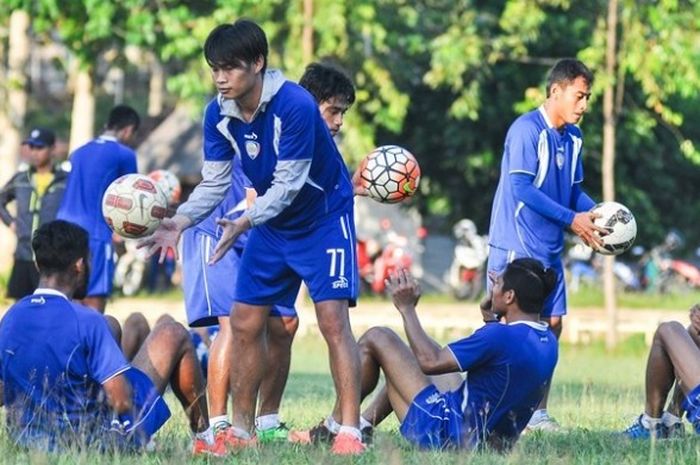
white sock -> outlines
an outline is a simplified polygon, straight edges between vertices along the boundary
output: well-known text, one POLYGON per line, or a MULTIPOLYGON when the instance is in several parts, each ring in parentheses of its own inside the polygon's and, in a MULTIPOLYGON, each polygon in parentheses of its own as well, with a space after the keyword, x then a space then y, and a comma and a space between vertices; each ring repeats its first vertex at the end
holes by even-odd
POLYGON ((280 426, 280 418, 278 413, 270 414, 259 416, 255 419, 255 425, 258 430, 265 430, 275 428, 280 426))
POLYGON ((204 430, 205 431, 195 433, 195 438, 198 439, 204 440, 206 443, 210 445, 214 443, 214 436, 213 431, 211 426, 204 430))
POLYGON ((548 414, 547 409, 539 409, 534 411, 530 420, 529 423, 533 424, 536 423, 542 419, 548 417, 548 414))
POLYGON ((328 416, 325 421, 325 425, 331 433, 336 434, 338 434, 340 430, 341 426, 332 416, 328 416))
POLYGON ((670 427, 676 424, 681 423, 681 418, 675 415, 670 413, 671 412, 664 411, 661 418, 662 421, 665 426, 670 427))
POLYGON ((645 428, 650 429, 654 428, 656 426, 662 422, 662 418, 654 418, 650 416, 645 412, 643 414, 641 418, 641 423, 645 428))
POLYGON ((350 426, 341 425, 339 428, 338 434, 343 434, 343 433, 352 435, 356 438, 361 441, 362 437, 361 431, 357 428, 356 427, 350 426))
POLYGON ((245 440, 251 439, 251 436, 249 432, 235 426, 231 426, 231 431, 235 437, 245 440))
POLYGON ((373 428, 374 426, 373 424, 368 421, 368 420, 361 416, 360 419, 360 430, 364 430, 366 428, 373 428))
POLYGON ((228 416, 226 415, 220 415, 218 416, 210 417, 209 423, 211 427, 215 427, 219 424, 221 423, 225 423, 230 426, 230 421, 228 416))

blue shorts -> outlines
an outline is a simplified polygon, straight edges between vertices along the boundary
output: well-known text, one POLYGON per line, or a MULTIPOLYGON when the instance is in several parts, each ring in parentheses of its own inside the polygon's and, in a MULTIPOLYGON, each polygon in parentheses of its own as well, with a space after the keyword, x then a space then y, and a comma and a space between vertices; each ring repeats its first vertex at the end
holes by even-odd
POLYGON ((243 256, 236 292, 238 301, 253 305, 268 305, 277 303, 286 306, 293 306, 302 280, 307 284, 311 298, 315 302, 330 300, 348 300, 351 306, 355 305, 358 292, 358 275, 354 221, 352 213, 339 213, 320 222, 312 231, 298 232, 287 232, 272 228, 263 224, 252 229, 243 256))
MULTIPOLYGON (((217 325, 219 316, 229 317, 236 295, 235 291, 241 262, 241 258, 237 249, 233 248, 218 262, 213 265, 207 264, 217 243, 216 239, 196 229, 186 229, 182 236, 183 274, 183 286, 188 324, 192 327, 217 325)), ((298 317, 293 303, 288 306, 275 305, 269 315, 273 316, 298 317)))
POLYGON ((109 297, 112 293, 115 267, 112 242, 93 239, 90 239, 89 244, 91 256, 90 275, 87 293, 87 297, 109 297))
POLYGON ((109 433, 114 441, 117 448, 125 450, 139 450, 146 446, 151 438, 169 418, 171 414, 167 405, 155 387, 151 379, 144 372, 132 367, 123 373, 131 385, 132 389, 132 399, 134 415, 121 414, 118 418, 123 428, 114 428, 110 426, 109 433))
MULTIPOLYGON (((550 267, 556 272, 557 280, 555 287, 552 292, 545 301, 540 315, 541 317, 562 316, 567 314, 567 305, 564 273, 561 259, 553 263, 547 263, 543 262, 544 265, 550 267)), ((494 272, 499 275, 505 271, 507 264, 518 258, 526 258, 526 256, 519 255, 512 251, 508 251, 491 246, 489 252, 487 268, 488 272, 494 272)), ((490 291, 491 282, 487 279, 487 287, 490 291)))
POLYGON ((453 393, 441 393, 436 386, 431 384, 425 388, 415 396, 400 426, 400 433, 411 443, 423 449, 438 449, 460 447, 462 441, 461 437, 464 426, 464 420, 459 399, 462 396, 457 396, 453 393))

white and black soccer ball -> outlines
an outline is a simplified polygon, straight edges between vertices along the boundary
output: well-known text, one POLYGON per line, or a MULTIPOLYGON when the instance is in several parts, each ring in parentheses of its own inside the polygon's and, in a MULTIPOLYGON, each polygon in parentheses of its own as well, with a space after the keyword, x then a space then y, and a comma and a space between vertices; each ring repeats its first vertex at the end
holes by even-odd
POLYGON ((421 171, 416 159, 407 149, 394 145, 385 145, 375 149, 362 160, 360 167, 360 180, 362 185, 367 191, 370 198, 383 203, 397 203, 415 194, 419 186, 421 171))
POLYGON ((629 209, 625 206, 616 202, 603 202, 596 205, 591 211, 599 214, 602 216, 593 220, 596 225, 607 230, 608 234, 602 237, 603 246, 596 248, 596 252, 606 255, 618 255, 624 252, 630 248, 634 242, 637 232, 637 226, 635 218, 629 209))
POLYGON ((148 176, 137 174, 129 174, 121 177, 112 182, 105 192, 102 201, 102 212, 106 222, 114 232, 125 238, 139 238, 151 234, 159 225, 162 219, 166 216, 168 203, 166 196, 155 181, 148 176))

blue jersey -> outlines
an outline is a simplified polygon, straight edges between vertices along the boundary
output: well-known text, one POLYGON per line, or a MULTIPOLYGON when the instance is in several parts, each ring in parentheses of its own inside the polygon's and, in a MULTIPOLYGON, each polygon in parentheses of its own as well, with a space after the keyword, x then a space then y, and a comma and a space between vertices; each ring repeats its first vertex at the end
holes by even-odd
POLYGON ((542 107, 519 117, 511 126, 506 138, 499 183, 493 203, 490 225, 489 245, 507 251, 514 256, 538 258, 548 266, 558 260, 563 248, 563 225, 538 213, 515 196, 512 175, 525 174, 533 177, 533 185, 553 201, 568 209, 574 209, 576 200, 572 196, 575 184, 583 182, 582 153, 582 134, 577 126, 567 124, 559 131, 551 125, 542 107))
POLYGON ((476 438, 462 438, 468 443, 474 441, 483 442, 491 432, 507 438, 516 438, 525 426, 541 399, 557 362, 558 350, 556 338, 546 325, 541 323, 516 322, 508 325, 495 323, 488 324, 478 330, 471 336, 447 345, 462 371, 466 371, 467 375, 462 387, 448 395, 456 397, 454 404, 461 405, 465 425, 470 425, 471 432, 463 431, 463 435, 476 434, 476 438))
MULTIPOLYGON (((260 198, 264 196, 276 183, 294 182, 296 173, 285 172, 301 166, 308 168, 308 175, 291 203, 265 223, 270 227, 287 231, 305 231, 313 228, 322 220, 352 209, 353 195, 350 177, 339 152, 312 96, 300 86, 290 81, 283 81, 274 91, 274 95, 268 96, 251 121, 247 122, 236 116, 236 111, 227 112, 225 107, 236 103, 218 98, 212 100, 206 108, 204 120, 204 146, 205 162, 219 162, 231 160, 238 154, 241 158, 243 170, 260 198), (276 171, 282 165, 285 169, 276 171)), ((269 70, 265 79, 272 82, 273 76, 269 70)), ((262 201, 256 207, 265 208, 262 201)))
POLYGON ((123 175, 137 172, 136 154, 133 150, 110 137, 102 136, 73 151, 70 160, 72 168, 61 204, 57 214, 57 218, 77 224, 86 229, 91 239, 97 239, 107 242, 111 241, 112 232, 105 221, 102 212, 102 199, 105 191, 114 180, 123 175))
MULTIPOLYGON (((231 220, 238 218, 245 210, 247 205, 245 189, 251 187, 250 182, 242 171, 241 163, 239 157, 235 157, 233 161, 232 177, 231 184, 225 198, 212 212, 206 219, 192 227, 191 229, 201 232, 213 238, 219 238, 222 232, 222 228, 215 222, 222 217, 231 220)), ((233 247, 239 249, 243 249, 250 231, 245 231, 237 240, 233 247)))
POLYGON ((10 308, 0 324, 0 377, 4 386, 4 403, 7 409, 7 422, 12 439, 23 444, 41 443, 51 448, 64 442, 86 441, 86 435, 97 434, 110 423, 111 415, 100 386, 115 376, 126 371, 129 367, 103 316, 93 310, 70 301, 63 294, 47 289, 38 289, 35 294, 24 298, 10 308))

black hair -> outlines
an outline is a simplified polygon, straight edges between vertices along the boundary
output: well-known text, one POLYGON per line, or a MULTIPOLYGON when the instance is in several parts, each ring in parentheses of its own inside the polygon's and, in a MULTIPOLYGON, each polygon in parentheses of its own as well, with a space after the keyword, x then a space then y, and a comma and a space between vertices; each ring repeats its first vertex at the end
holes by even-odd
POLYGON ((312 63, 307 66, 304 73, 299 82, 300 85, 310 92, 319 104, 334 97, 338 97, 344 100, 347 104, 351 105, 355 100, 355 91, 353 83, 349 76, 340 68, 329 63, 321 62, 323 63, 312 63))
POLYGON ((543 306, 545 300, 555 287, 557 279, 556 273, 550 268, 545 268, 540 261, 532 258, 523 258, 515 260, 508 265, 503 275, 503 291, 514 290, 520 309, 526 313, 539 314, 543 306))
POLYGON ((106 129, 118 131, 127 127, 133 126, 135 132, 137 130, 140 124, 140 118, 138 113, 131 107, 127 105, 117 105, 110 111, 106 125, 106 129))
POLYGON ((86 259, 89 255, 88 234, 85 229, 75 224, 61 220, 56 220, 44 224, 35 231, 32 240, 32 245, 38 270, 43 275, 50 275, 67 271, 71 264, 80 258, 86 259))
POLYGON ((246 19, 240 19, 232 24, 222 24, 213 29, 208 36, 204 45, 204 55, 209 66, 230 67, 248 66, 261 57, 263 58, 263 67, 261 72, 264 73, 267 66, 268 46, 266 35, 260 26, 252 20, 246 19))
POLYGON ((594 79, 593 73, 588 69, 584 63, 576 59, 566 58, 558 61, 551 69, 548 74, 546 92, 547 97, 549 98, 553 84, 563 84, 568 85, 570 84, 579 77, 581 77, 585 80, 589 87, 592 86, 594 79))

